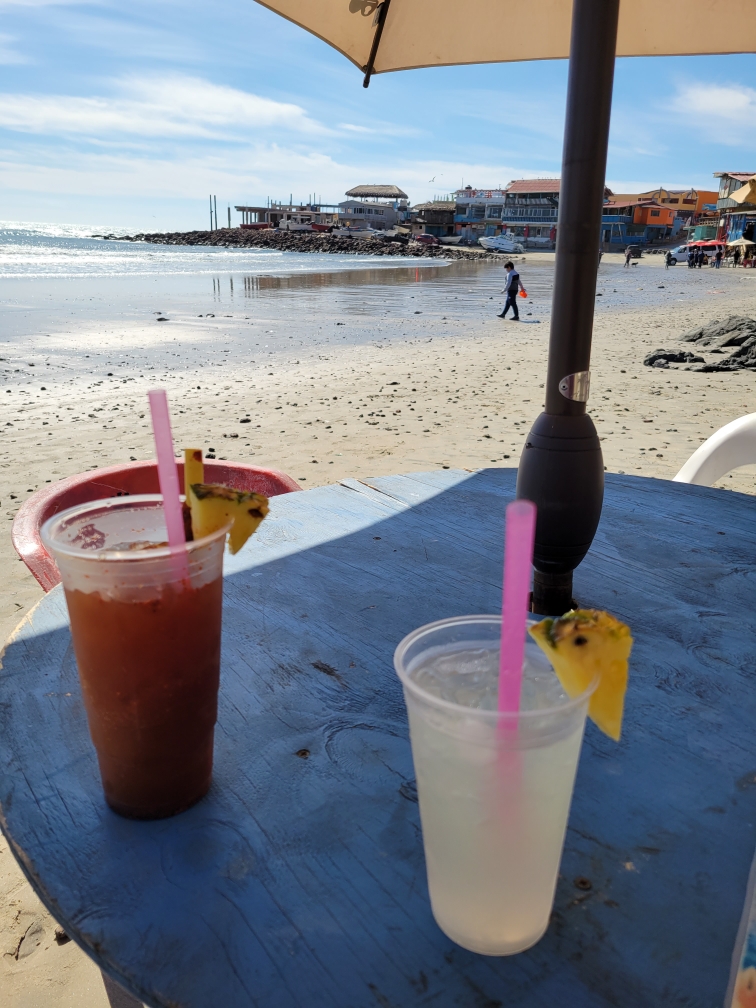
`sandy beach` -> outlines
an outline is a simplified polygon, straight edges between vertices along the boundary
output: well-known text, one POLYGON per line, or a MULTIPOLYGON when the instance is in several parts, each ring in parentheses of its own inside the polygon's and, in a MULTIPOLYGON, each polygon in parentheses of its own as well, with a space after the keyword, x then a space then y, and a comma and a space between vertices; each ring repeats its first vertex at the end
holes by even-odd
MULTIPOLYGON (((439 468, 516 467, 527 430, 542 408, 553 257, 529 255, 519 268, 530 298, 521 302, 521 324, 498 319, 503 270, 489 263, 452 265, 398 285, 374 279, 367 283, 237 281, 232 299, 226 278, 198 290, 195 298, 146 299, 113 313, 93 286, 97 309, 80 301, 65 309, 13 293, 12 323, 0 345, 4 382, 0 402, 0 497, 6 533, 0 540, 4 590, 0 611, 2 640, 43 593, 10 546, 9 529, 16 510, 28 495, 51 481, 92 468, 153 456, 145 392, 156 385, 169 390, 177 446, 201 444, 218 457, 273 467, 288 473, 305 489, 343 479, 439 468)), ((707 373, 644 367, 643 358, 650 350, 679 348, 682 332, 728 314, 756 315, 756 270, 664 270, 661 256, 645 256, 637 268, 623 270, 620 256, 605 256, 599 279, 589 408, 598 428, 608 471, 670 480, 699 444, 725 423, 756 409, 753 372, 707 373)), ((98 971, 72 943, 56 944, 54 923, 22 877, 4 840, 0 838, 0 983, 4 1008, 99 1008, 108 1004, 98 971)), ((756 493, 756 465, 725 476, 718 486, 743 493, 756 493)))

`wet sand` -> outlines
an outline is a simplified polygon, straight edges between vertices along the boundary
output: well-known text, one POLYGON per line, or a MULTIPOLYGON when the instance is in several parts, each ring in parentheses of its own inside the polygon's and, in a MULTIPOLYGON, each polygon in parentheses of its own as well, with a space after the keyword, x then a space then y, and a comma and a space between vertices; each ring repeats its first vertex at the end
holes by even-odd
MULTIPOLYGON (((553 256, 528 256, 520 271, 531 298, 521 303, 522 323, 498 320, 502 269, 464 264, 394 277, 251 277, 220 277, 191 292, 161 289, 160 304, 136 300, 133 288, 73 290, 65 314, 57 298, 17 297, 0 349, 7 391, 0 392, 0 502, 7 531, 20 502, 45 483, 83 470, 153 456, 145 391, 158 385, 169 389, 177 444, 203 444, 217 456, 282 469, 308 488, 341 479, 449 467, 517 466, 524 437, 542 405, 553 256)), ((697 446, 724 423, 755 410, 754 373, 705 374, 643 367, 642 359, 650 349, 678 347, 681 332, 727 314, 756 315, 756 271, 664 269, 660 257, 644 257, 639 266, 623 271, 620 257, 604 256, 598 289, 590 409, 600 433, 607 470, 670 480, 697 446)), ((103 1008, 108 1005, 97 970, 73 944, 56 945, 53 922, 23 879, 0 838, 0 983, 4 1008, 103 1008)), ((7 533, 0 541, 0 559, 6 587, 0 612, 0 637, 4 638, 42 592, 12 551, 7 533)), ((728 475, 717 485, 742 492, 756 493, 756 465, 728 475)))

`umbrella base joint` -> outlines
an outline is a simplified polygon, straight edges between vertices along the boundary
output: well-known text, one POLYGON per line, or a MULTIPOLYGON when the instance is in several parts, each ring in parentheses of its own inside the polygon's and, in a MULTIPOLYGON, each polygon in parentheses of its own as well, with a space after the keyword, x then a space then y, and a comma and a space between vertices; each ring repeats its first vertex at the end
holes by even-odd
POLYGON ((552 616, 560 616, 578 606, 572 596, 573 580, 573 572, 550 574, 536 570, 534 574, 533 589, 531 597, 530 611, 535 615, 552 616))

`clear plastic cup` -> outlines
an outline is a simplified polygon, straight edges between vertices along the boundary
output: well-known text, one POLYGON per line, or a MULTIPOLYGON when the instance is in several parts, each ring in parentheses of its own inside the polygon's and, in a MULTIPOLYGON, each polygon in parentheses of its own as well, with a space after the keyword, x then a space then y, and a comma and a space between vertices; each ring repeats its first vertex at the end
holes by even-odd
POLYGON ((158 819, 182 812, 204 796, 210 786, 220 664, 223 553, 227 528, 185 546, 186 568, 169 547, 160 495, 141 495, 102 500, 73 507, 49 519, 41 528, 41 538, 59 567, 68 606, 73 641, 91 737, 96 749, 106 801, 114 811, 129 818, 158 819))
POLYGON ((431 903, 435 920, 447 936, 466 949, 488 955, 510 955, 526 950, 540 939, 548 927, 589 699, 597 683, 573 700, 564 694, 549 662, 532 639, 526 637, 521 712, 502 714, 496 710, 496 687, 481 691, 479 678, 492 679, 477 669, 498 669, 501 631, 501 617, 481 615, 447 619, 418 628, 402 640, 395 652, 395 666, 402 683, 408 712, 431 903))

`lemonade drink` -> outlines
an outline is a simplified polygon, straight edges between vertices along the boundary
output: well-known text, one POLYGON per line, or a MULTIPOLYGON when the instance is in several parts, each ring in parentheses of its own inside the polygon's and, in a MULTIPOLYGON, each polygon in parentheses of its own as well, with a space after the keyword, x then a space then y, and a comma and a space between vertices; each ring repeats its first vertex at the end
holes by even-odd
POLYGON ((591 688, 571 701, 563 691, 548 661, 531 640, 526 642, 520 715, 497 712, 500 629, 500 617, 474 616, 442 621, 413 631, 397 648, 395 664, 403 684, 408 711, 431 902, 435 920, 449 937, 468 950, 490 955, 507 955, 523 951, 537 942, 548 926, 591 688))

